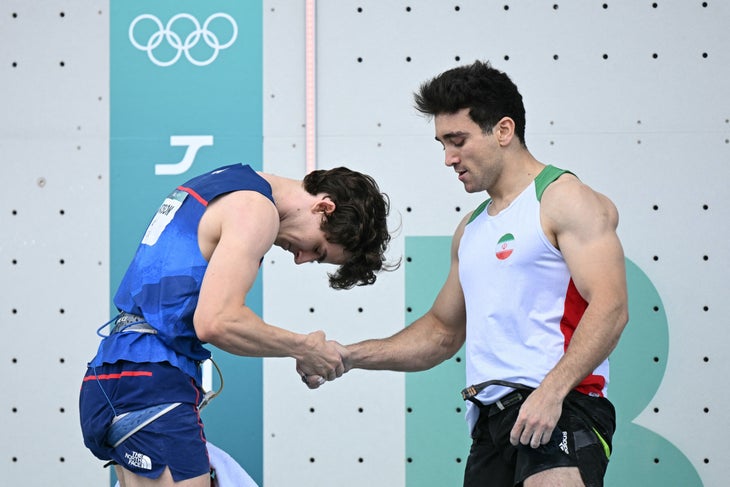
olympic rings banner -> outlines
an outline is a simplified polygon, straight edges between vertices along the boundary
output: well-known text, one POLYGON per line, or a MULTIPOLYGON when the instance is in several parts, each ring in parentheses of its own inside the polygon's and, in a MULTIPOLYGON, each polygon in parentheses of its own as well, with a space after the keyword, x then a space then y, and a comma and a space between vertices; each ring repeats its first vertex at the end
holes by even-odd
POLYGON ((140 14, 131 23, 129 29, 129 40, 134 47, 145 52, 152 63, 160 67, 167 67, 176 64, 184 52, 186 60, 196 66, 208 66, 216 60, 221 50, 231 47, 236 40, 238 35, 237 22, 228 13, 218 12, 211 15, 201 24, 195 16, 187 13, 176 14, 163 25, 162 21, 153 14, 140 14), (144 23, 151 24, 152 34, 140 24, 144 23), (222 27, 217 28, 211 23, 217 19, 223 19, 215 25, 223 23, 222 27), (171 51, 167 58, 159 59, 160 53, 164 56, 164 51, 171 51), (220 35, 228 37, 224 43, 220 41, 220 35), (200 59, 195 55, 196 51, 201 54, 200 59), (136 39, 142 30, 141 40, 136 39))
MULTIPOLYGON (((110 94, 111 288, 114 293, 152 215, 164 197, 176 186, 192 176, 221 165, 239 162, 247 163, 260 170, 262 165, 262 0, 207 0, 124 0, 110 3, 110 94)), ((216 361, 225 374, 226 390, 203 413, 208 438, 235 458, 260 485, 263 479, 262 406, 262 359, 234 358, 216 349, 212 349, 216 361)), ((261 285, 258 281, 247 303, 261 313, 261 285)))

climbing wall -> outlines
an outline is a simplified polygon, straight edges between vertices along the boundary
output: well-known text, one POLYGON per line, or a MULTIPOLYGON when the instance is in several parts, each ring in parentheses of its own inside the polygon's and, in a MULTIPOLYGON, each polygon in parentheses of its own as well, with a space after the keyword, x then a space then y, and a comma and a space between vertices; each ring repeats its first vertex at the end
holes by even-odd
MULTIPOLYGON (((729 463, 716 432, 729 429, 720 385, 729 364, 722 350, 728 340, 723 278, 728 269, 728 202, 721 185, 730 173, 730 87, 727 83, 730 6, 723 2, 531 1, 392 2, 318 1, 314 20, 302 2, 268 1, 264 3, 265 168, 298 174, 308 146, 315 144, 319 168, 344 164, 374 175, 393 202, 392 222, 397 231, 390 256, 404 261, 398 272, 382 276, 372 289, 337 292, 326 290, 324 270, 311 265, 297 270, 286 264, 290 257, 274 251, 266 264, 265 313, 271 321, 289 324, 301 331, 322 328, 333 338, 347 342, 392 334, 426 311, 443 280, 450 236, 462 216, 486 196, 466 195, 450 169, 446 168, 431 124, 412 109, 412 94, 423 81, 450 67, 482 59, 507 72, 520 88, 527 108, 527 146, 539 160, 574 170, 584 181, 613 199, 622 215, 619 230, 627 258, 631 319, 623 340, 612 358, 613 379, 608 392, 619 408, 615 450, 607 479, 608 485, 724 485, 729 463), (304 48, 292 53, 291 45, 308 40, 312 20, 316 34, 316 138, 311 140, 304 127, 309 100, 304 48)), ((410 374, 355 371, 315 392, 302 387, 289 360, 270 360, 265 365, 265 452, 266 485, 459 485, 468 451, 468 439, 458 392, 464 385, 461 353, 432 371, 410 374)))
POLYGON ((3 186, 0 209, 0 324, 0 369, 5 391, 0 399, 0 422, 4 429, 0 457, 0 470, 4 484, 47 485, 78 485, 73 479, 88 481, 88 485, 101 485, 107 474, 93 462, 82 443, 77 416, 78 393, 84 365, 96 343, 94 323, 104 323, 108 310, 109 239, 108 234, 108 14, 105 2, 26 2, 10 0, 0 4, 0 165, 3 186))
MULTIPOLYGON (((78 426, 77 393, 84 367, 99 342, 93 331, 110 317, 110 296, 150 214, 170 187, 190 175, 222 163, 248 162, 269 172, 300 178, 310 169, 346 165, 374 176, 392 201, 391 226, 395 232, 389 257, 402 265, 370 287, 336 292, 326 288, 326 266, 295 266, 282 250, 271 250, 249 303, 270 322, 304 333, 318 328, 344 343, 392 334, 426 311, 443 280, 450 237, 459 220, 485 197, 467 194, 443 161, 440 145, 433 140, 433 125, 412 109, 412 92, 425 80, 450 67, 482 59, 507 72, 519 86, 527 108, 527 146, 539 160, 568 168, 616 203, 622 216, 619 231, 627 258, 631 321, 613 358, 610 395, 618 407, 618 429, 606 485, 725 486, 730 470, 722 433, 730 429, 723 389, 730 310, 723 279, 730 270, 728 225, 730 209, 723 184, 730 175, 730 51, 730 4, 720 1, 481 1, 268 0, 245 2, 55 0, 43 2, 5 0, 0 9, 0 166, 5 184, 0 204, 0 368, 7 392, 0 398, 0 424, 4 425, 0 469, 5 484, 109 486, 109 473, 83 446, 78 426), (236 39, 207 64, 206 50, 177 51, 171 43, 150 56, 145 47, 157 27, 151 16, 181 32, 214 16, 208 25, 224 45, 236 26, 236 39)), ((461 353, 431 371, 410 374, 356 371, 313 392, 302 386, 291 359, 240 359, 214 351, 224 368, 226 391, 204 414, 210 440, 229 451, 262 486, 459 486, 469 440, 458 392, 464 385, 461 353)))

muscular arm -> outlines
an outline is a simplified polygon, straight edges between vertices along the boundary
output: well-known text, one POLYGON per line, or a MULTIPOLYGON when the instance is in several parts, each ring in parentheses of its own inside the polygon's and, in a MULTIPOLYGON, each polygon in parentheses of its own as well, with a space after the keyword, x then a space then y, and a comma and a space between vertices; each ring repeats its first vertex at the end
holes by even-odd
POLYGON ((552 184, 544 194, 541 215, 546 234, 553 239, 563 255, 577 289, 588 305, 564 355, 522 407, 511 436, 513 444, 520 442, 537 446, 539 442, 546 443, 560 415, 565 396, 596 368, 614 349, 628 320, 626 279, 623 250, 617 235, 618 213, 613 203, 604 196, 592 190, 572 177, 565 177, 552 184))
POLYGON ((200 339, 228 352, 238 355, 265 357, 292 357, 302 362, 304 372, 330 378, 341 375, 343 368, 340 357, 333 345, 325 342, 323 331, 303 335, 266 323, 246 305, 246 298, 256 278, 261 258, 272 246, 277 234, 279 222, 278 212, 269 200, 254 192, 238 191, 224 196, 212 202, 208 207, 200 225, 198 233, 201 250, 209 263, 204 277, 194 318, 195 331, 200 339))
POLYGON ((454 355, 465 342, 465 309, 463 293, 459 282, 458 269, 458 247, 467 219, 458 226, 452 241, 450 269, 446 281, 429 311, 411 324, 389 338, 368 340, 347 346, 350 356, 346 363, 347 369, 354 368, 405 371, 417 371, 429 369, 454 355))

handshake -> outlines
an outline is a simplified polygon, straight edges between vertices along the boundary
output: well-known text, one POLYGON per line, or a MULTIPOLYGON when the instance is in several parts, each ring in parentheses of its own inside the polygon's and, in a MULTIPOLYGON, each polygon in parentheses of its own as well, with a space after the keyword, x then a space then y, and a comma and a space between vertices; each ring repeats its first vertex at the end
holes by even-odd
POLYGON ((326 340, 324 331, 316 331, 305 336, 303 341, 296 352, 292 354, 296 361, 296 369, 302 380, 310 389, 316 389, 328 381, 332 381, 340 377, 351 369, 350 352, 346 347, 333 340, 326 340))

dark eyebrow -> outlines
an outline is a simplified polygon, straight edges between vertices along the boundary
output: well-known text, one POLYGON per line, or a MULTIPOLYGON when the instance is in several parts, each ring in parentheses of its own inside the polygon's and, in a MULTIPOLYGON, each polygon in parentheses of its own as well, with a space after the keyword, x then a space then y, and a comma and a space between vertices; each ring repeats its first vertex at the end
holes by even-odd
MULTIPOLYGON (((457 131, 455 132, 450 132, 443 135, 442 138, 445 140, 450 140, 459 137, 465 137, 469 134, 467 132, 457 131)), ((436 141, 441 142, 443 141, 437 136, 435 137, 434 137, 436 141)))

